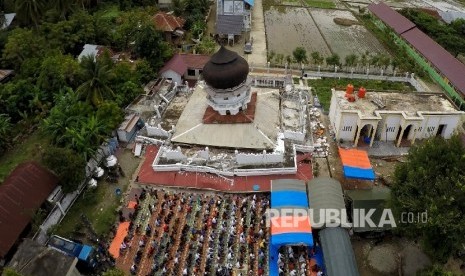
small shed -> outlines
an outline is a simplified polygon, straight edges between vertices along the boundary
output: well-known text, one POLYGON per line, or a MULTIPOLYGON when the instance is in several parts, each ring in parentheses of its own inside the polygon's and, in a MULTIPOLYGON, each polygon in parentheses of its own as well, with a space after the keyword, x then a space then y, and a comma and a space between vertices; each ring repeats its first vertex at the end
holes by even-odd
MULTIPOLYGON (((374 224, 378 226, 382 216, 386 203, 390 197, 390 189, 386 187, 376 186, 371 189, 367 190, 349 190, 345 192, 348 203, 349 212, 350 212, 349 216, 353 218, 354 210, 358 210, 357 211, 359 215, 362 211, 367 215, 370 209, 375 209, 374 213, 370 217, 374 224)), ((384 227, 373 227, 367 224, 361 225, 362 224, 353 226, 354 232, 379 232, 391 229, 390 225, 384 225, 384 227)))
POLYGON ((136 133, 139 128, 140 123, 138 122, 141 120, 139 115, 133 114, 126 115, 126 116, 124 121, 117 130, 118 140, 122 142, 127 142, 131 141, 134 137, 136 133))

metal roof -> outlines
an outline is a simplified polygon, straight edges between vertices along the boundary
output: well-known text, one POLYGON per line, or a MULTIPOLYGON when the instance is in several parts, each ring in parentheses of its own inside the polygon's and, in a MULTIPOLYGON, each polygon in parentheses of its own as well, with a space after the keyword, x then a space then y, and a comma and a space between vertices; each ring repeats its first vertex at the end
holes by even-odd
POLYGON ((74 269, 77 262, 77 258, 66 255, 57 250, 44 246, 30 239, 25 239, 19 247, 8 266, 12 268, 22 275, 47 276, 58 276, 69 275, 72 270, 74 269))
MULTIPOLYGON (((387 201, 390 197, 390 189, 386 187, 375 186, 371 189, 367 190, 349 190, 345 192, 347 196, 352 202, 352 210, 357 209, 360 214, 360 210, 364 210, 365 214, 367 214, 371 208, 376 210, 370 217, 374 224, 378 226, 382 216, 385 205, 387 201)), ((353 227, 354 232, 381 231, 387 230, 391 227, 388 225, 384 225, 386 226, 381 228, 377 227, 372 227, 367 224, 355 226, 353 227)))
POLYGON ((320 231, 319 236, 323 251, 324 261, 327 275, 332 276, 358 276, 359 274, 355 257, 348 233, 345 229, 337 227, 338 228, 326 228, 320 231))
POLYGON ((26 162, 17 166, 0 187, 0 257, 4 257, 9 251, 29 223, 31 219, 39 208, 58 184, 58 178, 52 173, 35 162, 26 162))
POLYGON ((372 3, 367 8, 387 25, 393 29, 397 34, 401 34, 406 31, 415 27, 415 24, 394 10, 384 3, 381 2, 377 4, 372 3))
POLYGON ((308 198, 310 209, 314 210, 313 211, 313 220, 315 224, 311 226, 316 229, 325 227, 326 222, 327 223, 331 221, 320 222, 320 210, 333 209, 341 210, 345 210, 345 206, 341 184, 336 180, 332 178, 326 177, 319 177, 311 180, 308 184, 308 198))
POLYGON ((231 34, 235 35, 239 35, 242 33, 243 25, 243 15, 218 15, 217 17, 216 28, 216 33, 219 34, 224 34, 228 35, 231 34))
POLYGON ((444 75, 457 90, 461 92, 465 98, 465 65, 458 60, 451 54, 428 36, 417 28, 415 28, 400 35, 408 42, 430 62, 434 65, 440 73, 444 75))

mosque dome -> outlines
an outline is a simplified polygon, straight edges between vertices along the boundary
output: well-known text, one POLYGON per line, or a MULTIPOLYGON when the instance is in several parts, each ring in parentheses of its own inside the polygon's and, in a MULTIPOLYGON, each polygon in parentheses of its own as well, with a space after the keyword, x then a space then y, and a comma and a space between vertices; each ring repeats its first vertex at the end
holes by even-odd
POLYGON ((217 89, 227 89, 235 87, 244 82, 247 78, 249 71, 249 67, 247 61, 235 52, 229 50, 222 46, 221 46, 220 50, 214 54, 211 58, 205 65, 202 72, 203 77, 206 83, 210 86, 217 89))

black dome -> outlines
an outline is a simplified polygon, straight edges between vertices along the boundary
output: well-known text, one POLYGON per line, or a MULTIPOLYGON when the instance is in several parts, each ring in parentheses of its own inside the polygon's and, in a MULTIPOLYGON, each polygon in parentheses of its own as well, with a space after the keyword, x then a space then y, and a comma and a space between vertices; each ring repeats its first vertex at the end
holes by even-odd
POLYGON ((226 89, 235 87, 244 82, 247 78, 249 71, 249 67, 247 61, 236 53, 221 46, 220 50, 214 54, 211 58, 205 65, 202 72, 205 82, 213 88, 222 89, 226 89))

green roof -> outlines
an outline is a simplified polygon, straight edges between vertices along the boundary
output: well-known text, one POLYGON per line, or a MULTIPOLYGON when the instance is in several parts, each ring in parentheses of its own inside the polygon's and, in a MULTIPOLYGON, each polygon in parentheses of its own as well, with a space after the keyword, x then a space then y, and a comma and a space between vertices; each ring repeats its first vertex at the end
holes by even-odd
POLYGON ((320 231, 319 235, 323 252, 324 261, 326 269, 327 275, 359 276, 359 274, 354 253, 347 230, 338 227, 333 229, 329 227, 320 231))
MULTIPOLYGON (((349 190, 345 192, 347 197, 352 201, 352 215, 354 214, 353 209, 364 210, 366 215, 370 209, 376 209, 372 216, 371 214, 371 219, 375 225, 379 225, 384 208, 387 201, 390 197, 390 189, 386 187, 380 187, 376 186, 371 189, 367 190, 349 190)), ((390 226, 378 227, 371 227, 366 224, 363 227, 359 226, 353 228, 355 232, 382 231, 390 229, 390 226)))
POLYGON ((340 210, 345 209, 345 205, 343 195, 341 184, 336 180, 332 178, 326 177, 319 177, 312 180, 308 183, 308 199, 310 208, 313 209, 313 221, 319 224, 317 225, 312 225, 312 229, 313 228, 319 229, 324 227, 324 225, 320 225, 320 210, 331 209, 335 209, 340 210))

